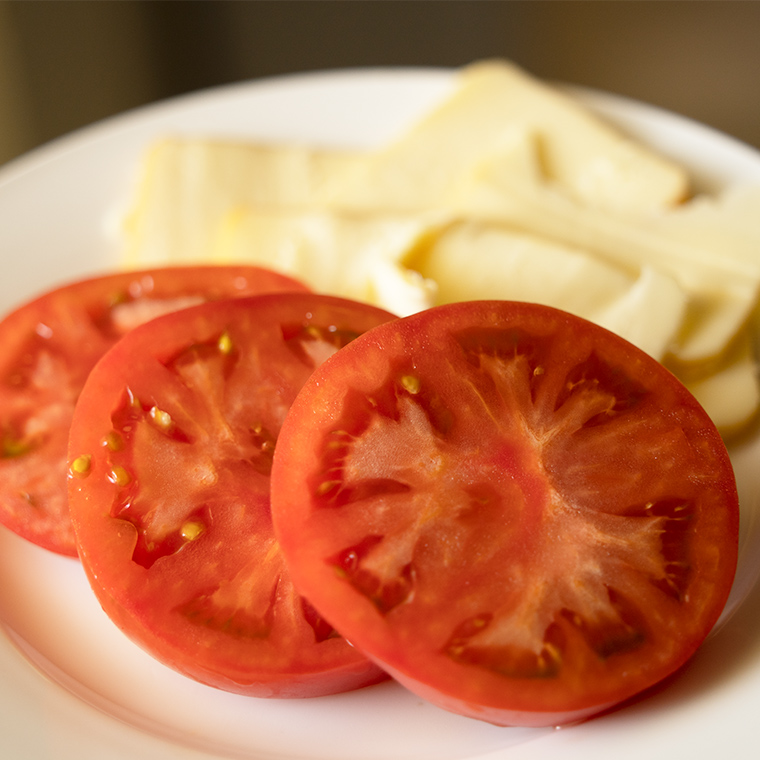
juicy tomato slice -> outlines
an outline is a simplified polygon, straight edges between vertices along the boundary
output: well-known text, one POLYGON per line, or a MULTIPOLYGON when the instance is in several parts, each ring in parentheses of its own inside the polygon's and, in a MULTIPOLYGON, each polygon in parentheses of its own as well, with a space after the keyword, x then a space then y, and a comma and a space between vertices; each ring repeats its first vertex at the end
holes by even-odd
POLYGON ((555 725, 583 719, 649 687, 682 665, 712 628, 724 605, 736 570, 739 503, 726 447, 705 413, 673 375, 625 341, 579 318, 542 306, 504 302, 478 302, 443 306, 370 330, 319 368, 301 391, 281 431, 272 474, 272 507, 275 530, 297 588, 343 635, 414 692, 450 710, 501 725, 555 725))
POLYGON ((199 266, 118 273, 85 280, 59 287, 19 307, 0 323, 0 436, 0 521, 19 535, 43 547, 65 555, 77 556, 69 515, 66 492, 66 450, 69 426, 77 396, 96 361, 122 336, 132 328, 156 316, 205 301, 283 291, 306 291, 306 287, 290 278, 268 270, 247 266, 199 266))
POLYGON ((129 333, 94 367, 77 404, 70 434, 70 508, 83 566, 103 608, 127 635, 164 663, 206 684, 253 696, 308 697, 360 687, 384 677, 380 669, 352 647, 295 591, 272 528, 269 495, 271 463, 280 428, 294 397, 317 365, 359 334, 393 317, 389 313, 363 304, 315 294, 285 294, 205 304, 155 320, 129 333))

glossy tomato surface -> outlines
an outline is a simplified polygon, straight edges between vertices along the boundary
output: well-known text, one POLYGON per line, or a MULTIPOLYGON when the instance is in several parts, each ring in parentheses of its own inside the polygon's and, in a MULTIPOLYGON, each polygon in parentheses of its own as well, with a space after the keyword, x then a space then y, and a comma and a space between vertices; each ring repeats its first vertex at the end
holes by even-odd
POLYGON ((2 450, 0 454, 0 522, 28 540, 61 554, 77 556, 66 497, 66 448, 70 421, 78 394, 95 362, 122 336, 132 328, 156 316, 205 301, 270 292, 305 291, 305 287, 291 278, 260 268, 244 266, 196 267, 117 273, 76 282, 54 289, 17 308, 0 323, 0 431, 2 450))
POLYGON ((547 307, 505 302, 478 302, 443 306, 376 328, 355 341, 319 368, 301 391, 280 434, 272 475, 272 506, 275 529, 297 587, 340 632, 413 691, 447 709, 501 725, 554 725, 580 720, 640 692, 677 669, 692 654, 717 620, 730 590, 737 558, 738 504, 732 469, 723 443, 704 411, 670 373, 627 342, 585 321, 547 307))
POLYGON ((208 685, 254 696, 309 697, 355 688, 382 679, 382 671, 356 651, 295 591, 272 529, 269 494, 270 470, 279 430, 294 397, 317 365, 356 336, 393 317, 386 312, 363 304, 312 294, 285 294, 210 303, 160 318, 132 331, 98 362, 81 393, 70 431, 70 507, 83 566, 104 609, 124 632, 161 661, 208 685))

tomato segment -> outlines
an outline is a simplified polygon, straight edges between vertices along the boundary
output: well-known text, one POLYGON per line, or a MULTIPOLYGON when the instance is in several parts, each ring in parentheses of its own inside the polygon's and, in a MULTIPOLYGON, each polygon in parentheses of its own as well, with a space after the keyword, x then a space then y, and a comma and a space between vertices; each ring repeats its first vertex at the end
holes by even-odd
POLYGON ((318 364, 355 336, 392 318, 388 313, 366 305, 313 294, 282 294, 209 303, 157 319, 127 334, 93 369, 77 404, 70 435, 70 508, 83 566, 104 609, 125 633, 164 663, 206 684, 253 696, 308 697, 355 688, 384 678, 382 671, 339 636, 329 622, 295 590, 271 525, 269 492, 272 461, 281 425, 297 392, 318 364))
POLYGON ((0 522, 25 538, 55 552, 77 556, 66 497, 66 448, 70 421, 79 392, 96 361, 126 332, 149 319, 206 301, 270 292, 303 291, 307 288, 289 277, 253 266, 205 267, 200 266, 119 273, 73 283, 49 292, 15 310, 0 325, 0 342, 3 346, 0 375, 0 522))
POLYGON ((706 414, 673 376, 631 345, 590 323, 546 307, 504 302, 480 302, 439 307, 377 328, 357 339, 315 372, 299 394, 282 429, 272 472, 272 505, 275 528, 297 587, 338 630, 412 690, 450 710, 503 725, 554 725, 584 718, 634 695, 677 669, 696 649, 719 616, 733 581, 738 545, 738 504, 732 469, 723 443, 706 414))

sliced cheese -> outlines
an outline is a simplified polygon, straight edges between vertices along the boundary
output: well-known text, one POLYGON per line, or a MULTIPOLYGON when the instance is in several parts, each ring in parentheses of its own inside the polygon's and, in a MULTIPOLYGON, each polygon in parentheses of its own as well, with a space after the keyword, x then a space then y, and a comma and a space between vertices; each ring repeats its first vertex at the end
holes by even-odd
POLYGON ((592 315, 591 320, 625 338, 648 354, 661 361, 670 353, 684 320, 688 304, 687 294, 674 278, 653 267, 645 266, 625 293, 613 303, 592 315))
POLYGON ((663 220, 670 211, 634 216, 600 210, 577 202, 544 177, 534 135, 514 131, 500 153, 486 160, 461 183, 450 208, 462 215, 505 223, 557 241, 590 251, 633 272, 649 266, 673 278, 687 294, 689 299, 687 318, 672 349, 677 360, 686 364, 714 361, 740 331, 754 308, 760 289, 760 259, 725 256, 723 247, 708 240, 690 240, 666 234, 663 220))
POLYGON ((732 186, 715 195, 699 195, 689 201, 662 214, 654 214, 645 220, 646 226, 651 232, 675 243, 708 251, 716 258, 724 262, 734 262, 740 265, 748 265, 754 270, 760 270, 760 187, 748 186, 732 186))
POLYGON ((296 276, 318 291, 373 303, 400 315, 416 312, 431 305, 434 297, 434 284, 401 266, 404 257, 439 226, 438 218, 325 214, 319 211, 299 212, 280 209, 244 207, 229 213, 219 229, 212 259, 219 262, 241 262, 259 264, 296 276))
POLYGON ((206 259, 220 223, 231 208, 241 204, 259 204, 290 207, 311 206, 327 179, 346 170, 362 158, 358 153, 326 150, 318 150, 292 145, 266 145, 184 138, 166 138, 152 145, 144 159, 134 201, 124 221, 124 261, 126 266, 145 266, 184 262, 197 262, 206 259))
POLYGON ((161 139, 146 153, 136 193, 122 227, 126 267, 214 261, 258 263, 296 276, 320 291, 368 301, 402 315, 450 301, 499 297, 540 302, 581 315, 618 333, 665 363, 685 380, 724 433, 734 433, 755 416, 760 402, 756 365, 749 343, 760 286, 760 188, 736 188, 717 196, 691 198, 687 172, 611 128, 574 99, 506 62, 488 61, 461 69, 450 96, 397 140, 370 153, 188 138, 161 139))
POLYGON ((627 138, 593 114, 573 98, 531 76, 519 68, 505 61, 487 61, 464 68, 451 95, 394 143, 378 151, 325 200, 340 208, 417 211, 446 205, 450 193, 469 170, 498 149, 506 135, 517 129, 535 134, 540 141, 542 170, 572 197, 592 207, 635 210, 667 207, 681 200, 689 193, 687 173, 679 166, 627 138))
POLYGON ((546 239, 494 224, 461 222, 452 225, 430 240, 426 247, 419 247, 406 259, 405 264, 437 284, 436 303, 482 299, 500 299, 530 301, 559 308, 600 324, 634 343, 659 360, 665 356, 680 327, 685 313, 686 299, 684 292, 673 279, 651 268, 646 268, 636 277, 625 270, 585 251, 558 244, 546 239))
POLYGON ((698 380, 686 381, 685 385, 700 403, 725 438, 731 437, 744 429, 756 416, 760 407, 760 387, 757 364, 752 348, 749 334, 747 334, 737 354, 728 364, 718 371, 698 380))

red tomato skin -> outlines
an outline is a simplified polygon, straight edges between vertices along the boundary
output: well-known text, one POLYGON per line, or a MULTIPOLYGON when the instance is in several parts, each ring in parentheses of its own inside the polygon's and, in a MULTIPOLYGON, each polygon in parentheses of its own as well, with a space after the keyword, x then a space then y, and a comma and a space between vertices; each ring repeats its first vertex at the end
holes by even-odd
POLYGON ((259 267, 241 266, 193 266, 122 272, 89 278, 57 287, 16 308, 0 324, 0 410, 0 434, 3 438, 0 470, 0 522, 24 538, 48 550, 75 558, 77 554, 66 498, 66 450, 68 430, 76 399, 93 365, 133 323, 140 323, 157 311, 173 310, 189 303, 270 292, 306 291, 307 287, 291 278, 259 267), (23 428, 29 428, 31 419, 38 430, 25 436, 23 428))
POLYGON ((576 710, 567 710, 555 712, 527 710, 507 710, 460 699, 455 696, 446 694, 424 682, 377 660, 388 674, 411 692, 446 711, 502 727, 520 727, 529 728, 564 727, 582 722, 616 706, 617 700, 576 710))
MULTIPOLYGON (((297 588, 349 639, 408 689, 445 709, 497 725, 557 726, 589 718, 643 691, 682 667, 712 629, 728 598, 736 566, 739 522, 738 499, 730 459, 717 430, 696 401, 671 373, 619 337, 568 314, 537 305, 498 302, 444 305, 373 329, 319 367, 300 392, 281 431, 272 474, 272 507, 275 530, 297 588), (547 618, 541 658, 549 662, 544 676, 535 664, 505 677, 458 654, 490 624, 488 586, 512 583, 511 559, 503 567, 486 562, 492 547, 485 526, 479 533, 475 517, 447 522, 447 492, 436 503, 411 498, 466 474, 475 502, 500 504, 489 489, 497 481, 507 489, 506 505, 525 503, 513 534, 504 534, 518 572, 531 572, 530 563, 544 549, 543 528, 547 514, 541 485, 546 475, 560 493, 582 487, 606 496, 608 488, 625 508, 611 506, 613 521, 598 523, 603 528, 621 519, 647 527, 647 497, 653 497, 656 521, 672 543, 660 548, 668 572, 663 580, 624 565, 621 579, 609 578, 610 607, 622 617, 618 632, 573 616, 572 596, 560 596, 562 607, 547 618), (482 333, 492 327, 525 330, 531 350, 530 400, 522 418, 539 427, 546 419, 571 420, 576 390, 590 377, 620 402, 614 418, 625 422, 618 445, 604 438, 604 411, 572 433, 572 446, 549 434, 543 470, 521 448, 509 448, 519 416, 496 436, 490 430, 498 404, 512 411, 509 393, 520 394, 520 385, 495 385, 493 368, 484 380, 472 366, 471 336, 488 345, 479 362, 490 366, 499 355, 498 340, 482 333), (408 524, 419 531, 419 540, 404 554, 405 530, 393 523, 405 504, 414 504, 408 524), (488 477, 480 486, 471 463, 482 457, 489 463, 488 477), (446 457, 448 444, 469 452, 452 467, 446 457), (378 587, 385 566, 402 566, 409 556, 413 561, 378 587), (685 523, 673 498, 681 495, 691 506, 685 523), (372 554, 386 535, 394 536, 385 555, 372 554), (680 552, 686 544, 688 569, 679 575, 680 552), (626 511, 638 495, 645 500, 635 515, 626 511), (556 673, 552 671, 552 650, 560 652, 556 673), (402 424, 416 415, 425 423, 402 424), (363 555, 375 563, 363 570, 363 555), (572 375, 575 364, 587 373, 572 375), (508 478, 495 475, 506 466, 508 478), (415 460, 404 469, 406 455, 415 460)), ((561 578, 575 543, 567 537, 545 543, 551 551, 535 580, 561 578)), ((496 511, 483 523, 498 534, 507 517, 496 511)), ((580 538, 587 525, 568 526, 580 538)), ((472 656, 491 657, 482 647, 472 656)))
POLYGON ((275 438, 283 415, 312 368, 311 345, 351 339, 351 331, 362 332, 395 316, 376 308, 326 296, 290 293, 238 299, 195 307, 160 318, 131 332, 102 357, 90 374, 77 404, 69 440, 69 492, 71 513, 83 567, 102 608, 129 638, 169 667, 204 684, 248 696, 290 698, 316 697, 363 687, 388 678, 380 668, 340 637, 328 636, 315 644, 315 634, 298 614, 299 605, 274 540, 269 509, 269 475, 239 464, 245 457, 218 458, 238 433, 260 420, 275 438), (172 508, 191 510, 170 524, 193 522, 196 504, 209 511, 200 518, 206 524, 201 538, 154 557, 138 554, 143 528, 129 516, 142 501, 151 503, 167 500, 172 508), (154 445, 149 426, 138 418, 150 404, 167 411, 186 438, 154 445), (184 366, 182 357, 220 345, 227 334, 236 365, 217 374, 201 361, 184 366), (248 627, 266 619, 267 611, 248 610, 240 600, 254 599, 262 588, 264 599, 273 600, 273 622, 259 632, 248 627), (83 455, 91 457, 84 478, 74 474, 73 463, 83 455), (130 471, 127 486, 112 482, 116 464, 130 471), (123 442, 112 451, 102 444, 115 431, 123 442), (123 403, 127 386, 131 398, 143 400, 144 406, 123 403), (226 607, 212 601, 221 596, 235 601, 226 607), (206 490, 203 468, 215 474, 206 490), (129 509, 119 511, 123 492, 129 509), (328 336, 309 344, 313 334, 328 336), (234 432, 228 441, 217 432, 234 432), (172 507, 172 491, 179 495, 172 507))
POLYGON ((160 636, 144 636, 134 632, 149 616, 148 612, 138 621, 134 611, 126 609, 105 592, 85 563, 85 572, 96 593, 101 606, 112 622, 131 640, 164 665, 199 683, 224 691, 253 698, 296 699, 315 698, 352 691, 388 680, 388 674, 374 662, 357 650, 347 654, 345 641, 339 638, 328 644, 333 647, 332 665, 316 667, 311 671, 299 670, 283 673, 251 669, 247 671, 238 663, 229 661, 225 669, 204 667, 201 659, 178 658, 176 644, 160 636))

